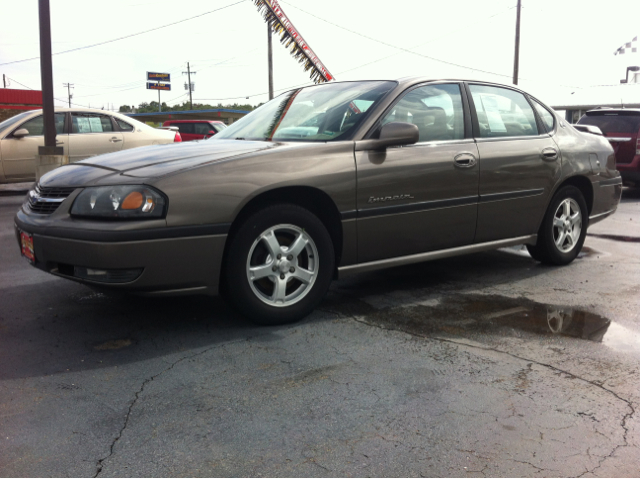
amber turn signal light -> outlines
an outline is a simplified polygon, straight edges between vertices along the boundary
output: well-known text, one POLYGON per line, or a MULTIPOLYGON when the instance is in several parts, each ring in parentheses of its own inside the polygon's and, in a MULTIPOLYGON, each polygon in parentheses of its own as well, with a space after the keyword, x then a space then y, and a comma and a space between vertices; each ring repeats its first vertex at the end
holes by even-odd
POLYGON ((126 210, 132 210, 140 208, 143 204, 143 194, 137 191, 133 191, 125 197, 124 201, 122 202, 121 209, 126 210))

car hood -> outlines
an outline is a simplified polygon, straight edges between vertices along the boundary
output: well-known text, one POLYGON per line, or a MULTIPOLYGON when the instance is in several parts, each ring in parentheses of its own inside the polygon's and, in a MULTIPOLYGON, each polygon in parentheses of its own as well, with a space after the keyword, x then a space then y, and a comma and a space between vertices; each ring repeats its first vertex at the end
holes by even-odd
POLYGON ((48 173, 41 178, 40 183, 43 187, 58 186, 84 186, 96 184, 138 183, 143 179, 160 178, 187 169, 234 158, 261 151, 282 147, 283 143, 231 140, 206 140, 136 148, 94 157, 61 167, 48 173))

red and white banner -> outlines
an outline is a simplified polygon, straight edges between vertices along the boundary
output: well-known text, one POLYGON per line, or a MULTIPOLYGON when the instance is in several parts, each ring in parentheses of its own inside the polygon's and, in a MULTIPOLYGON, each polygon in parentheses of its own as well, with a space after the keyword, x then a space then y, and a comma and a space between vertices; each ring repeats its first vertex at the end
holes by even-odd
POLYGON ((325 82, 334 80, 333 76, 323 64, 288 18, 277 1, 278 0, 253 0, 260 10, 265 9, 263 15, 268 24, 270 24, 274 32, 282 35, 281 41, 287 47, 293 44, 291 53, 299 62, 304 64, 305 70, 312 70, 311 79, 317 83, 325 82))

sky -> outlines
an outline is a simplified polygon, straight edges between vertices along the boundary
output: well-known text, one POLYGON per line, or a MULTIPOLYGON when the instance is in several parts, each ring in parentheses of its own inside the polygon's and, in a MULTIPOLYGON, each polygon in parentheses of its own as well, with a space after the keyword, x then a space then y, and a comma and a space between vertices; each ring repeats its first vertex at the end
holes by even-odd
MULTIPOLYGON (((161 101, 173 106, 189 99, 185 89, 187 62, 194 74, 193 103, 258 104, 268 100, 267 51, 267 26, 252 0, 112 0, 105 2, 78 0, 50 0, 53 53, 84 47, 149 30, 155 30, 98 46, 53 56, 54 94, 57 106, 67 105, 67 89, 62 83, 72 83, 73 105, 109 109, 158 100, 158 91, 146 90, 146 71, 171 73, 172 92, 161 92, 161 101)), ((356 0, 279 0, 284 11, 336 80, 389 79, 418 75, 434 78, 474 79, 512 84, 517 0, 396 0, 392 2, 356 0)), ((617 85, 629 66, 640 65, 640 55, 614 55, 616 49, 640 34, 640 1, 636 0, 522 0, 519 87, 550 105, 565 103, 572 93, 587 91, 597 85, 617 85)), ((40 89, 40 60, 19 61, 39 56, 38 0, 0 0, 3 21, 0 30, 0 73, 9 78, 11 88, 40 89)), ((274 87, 277 92, 310 83, 309 77, 274 35, 274 87)))

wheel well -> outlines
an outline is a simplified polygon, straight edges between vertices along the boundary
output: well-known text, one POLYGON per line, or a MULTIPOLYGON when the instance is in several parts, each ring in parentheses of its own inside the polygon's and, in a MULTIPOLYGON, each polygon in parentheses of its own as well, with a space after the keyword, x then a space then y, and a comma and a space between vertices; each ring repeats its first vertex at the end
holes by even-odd
POLYGON ((592 210, 594 193, 592 184, 586 177, 582 176, 574 176, 565 180, 558 188, 558 190, 564 186, 570 185, 574 186, 580 190, 584 197, 587 204, 588 212, 590 216, 592 210))
MULTIPOLYGON (((342 253, 343 236, 341 218, 337 207, 328 194, 317 188, 302 186, 279 188, 262 193, 251 200, 244 206, 233 221, 228 237, 232 238, 244 220, 258 210, 275 203, 290 203, 305 208, 317 216, 325 226, 332 240, 335 254, 335 264, 339 265, 342 253)), ((223 262, 226 261, 228 240, 225 249, 223 262)))

